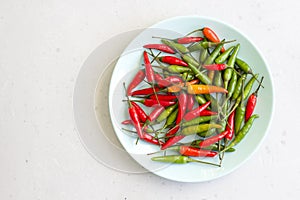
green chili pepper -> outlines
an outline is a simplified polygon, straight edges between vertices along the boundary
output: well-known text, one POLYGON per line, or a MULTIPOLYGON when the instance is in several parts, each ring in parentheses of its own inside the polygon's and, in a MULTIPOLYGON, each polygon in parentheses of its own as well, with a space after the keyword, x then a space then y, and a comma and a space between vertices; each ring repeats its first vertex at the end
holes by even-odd
POLYGON ((192 70, 188 68, 183 66, 175 65, 171 65, 167 67, 167 70, 172 73, 180 73, 189 72, 192 70))
POLYGON ((178 108, 172 112, 167 118, 166 122, 164 126, 164 128, 168 127, 175 123, 177 116, 178 112, 178 108))
POLYGON ((244 138, 251 128, 255 119, 259 117, 259 116, 255 114, 256 115, 252 115, 249 119, 244 125, 241 129, 236 135, 233 141, 223 150, 221 151, 225 151, 233 147, 239 143, 240 143, 243 138, 244 138))
POLYGON ((236 100, 239 96, 240 95, 243 88, 242 87, 243 80, 247 79, 246 78, 246 74, 243 74, 237 81, 235 89, 232 95, 232 100, 236 100))
POLYGON ((203 124, 190 126, 183 128, 181 133, 184 135, 190 135, 203 132, 208 130, 212 128, 221 128, 221 125, 217 124, 213 124, 209 123, 207 124, 203 124))
POLYGON ((215 59, 215 63, 220 64, 220 63, 224 63, 230 55, 230 54, 234 48, 234 46, 232 46, 229 48, 220 55, 215 59))
POLYGON ((228 66, 233 68, 236 61, 237 55, 240 48, 240 44, 237 44, 235 47, 234 51, 233 52, 229 58, 228 62, 227 63, 228 66))
POLYGON ((250 94, 254 83, 257 79, 258 78, 258 74, 255 74, 248 82, 245 87, 244 90, 244 96, 243 100, 247 99, 250 94))
POLYGON ((200 56, 200 63, 204 63, 208 56, 209 56, 209 52, 208 49, 203 49, 205 50, 201 51, 200 56))
POLYGON ((201 95, 195 95, 195 98, 198 103, 201 104, 201 105, 206 103, 207 102, 205 98, 201 95))
MULTIPOLYGON (((224 44, 222 43, 221 43, 216 46, 216 47, 210 55, 209 58, 208 56, 204 63, 204 64, 208 65, 206 64, 212 64, 216 58, 219 54, 224 44)), ((221 41, 224 42, 224 41, 225 40, 221 41)))
POLYGON ((224 70, 223 76, 224 84, 224 88, 227 89, 230 78, 231 79, 233 71, 234 64, 239 50, 240 45, 238 45, 240 44, 236 45, 233 51, 233 52, 229 58, 229 59, 227 63, 228 67, 224 70))
POLYGON ((229 84, 227 90, 228 91, 227 96, 228 100, 230 98, 235 90, 237 82, 237 75, 235 71, 233 71, 232 76, 229 82, 229 84))
POLYGON ((194 58, 186 54, 184 55, 182 55, 182 59, 189 64, 190 64, 197 67, 200 65, 194 58))
POLYGON ((177 103, 173 105, 168 107, 160 114, 156 120, 156 122, 160 123, 161 122, 169 117, 174 110, 178 107, 178 103, 177 103))
POLYGON ((211 80, 203 73, 196 67, 195 66, 190 64, 189 62, 188 65, 188 66, 192 71, 197 78, 203 83, 209 85, 211 85, 211 80))
POLYGON ((218 106, 218 103, 216 98, 209 94, 204 94, 204 96, 207 101, 211 101, 211 105, 209 106, 213 109, 211 110, 217 110, 218 106))
POLYGON ((209 129, 209 130, 198 133, 196 134, 199 136, 204 138, 209 137, 215 134, 216 130, 215 128, 211 128, 213 129, 209 129))
POLYGON ((244 61, 238 58, 236 58, 236 63, 238 67, 246 73, 248 73, 252 74, 252 71, 249 65, 244 61))
POLYGON ((189 52, 202 51, 204 50, 203 46, 201 44, 204 42, 198 42, 194 44, 189 47, 188 48, 189 52))
POLYGON ((221 166, 218 164, 216 164, 199 160, 196 160, 191 158, 187 156, 175 155, 167 155, 169 156, 164 156, 152 157, 151 160, 155 161, 171 163, 181 164, 185 164, 191 162, 195 162, 204 164, 208 164, 216 166, 221 166))
POLYGON ((181 44, 176 43, 172 41, 164 39, 162 39, 161 42, 169 46, 173 49, 177 50, 184 54, 187 53, 189 53, 189 49, 183 45, 181 44))
MULTIPOLYGON (((253 76, 248 82, 245 87, 243 91, 244 91, 244 96, 243 100, 247 99, 250 94, 251 91, 254 83, 258 77, 258 74, 257 74, 253 76)), ((241 94, 236 100, 234 107, 235 109, 241 101, 242 99, 241 94)))
MULTIPOLYGON (((203 148, 204 149, 216 151, 220 150, 219 149, 219 148, 217 144, 213 144, 207 147, 203 148)), ((199 147, 199 143, 204 140, 199 139, 198 140, 194 140, 191 144, 190 142, 190 146, 195 147, 199 147)), ((232 147, 230 148, 229 148, 226 150, 224 151, 229 152, 233 152, 236 150, 232 147)), ((221 149, 222 151, 225 147, 224 145, 221 145, 221 149)), ((187 143, 186 145, 188 145, 187 143)))
POLYGON ((182 123, 182 126, 189 126, 199 124, 201 123, 210 121, 218 117, 215 115, 213 116, 202 116, 192 119, 194 120, 187 121, 182 123))
MULTIPOLYGON (((243 121, 244 121, 245 115, 245 111, 246 109, 244 104, 242 100, 237 108, 235 112, 235 113, 234 125, 235 133, 239 133, 237 132, 239 131, 243 121)), ((244 97, 244 87, 243 89, 244 83, 244 79, 242 79, 242 90, 241 99, 245 98, 244 97)))
POLYGON ((220 71, 215 71, 214 78, 214 85, 221 87, 222 87, 223 83, 222 74, 220 71))

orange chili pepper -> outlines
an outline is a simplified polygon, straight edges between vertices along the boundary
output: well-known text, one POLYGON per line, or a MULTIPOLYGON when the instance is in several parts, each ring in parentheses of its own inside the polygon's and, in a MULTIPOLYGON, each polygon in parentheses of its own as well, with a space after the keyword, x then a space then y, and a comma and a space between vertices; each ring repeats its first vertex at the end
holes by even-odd
POLYGON ((185 86, 191 85, 199 83, 199 80, 197 79, 195 79, 188 82, 184 83, 181 83, 167 87, 167 91, 173 93, 181 91, 181 89, 185 86))
POLYGON ((189 85, 187 86, 187 90, 189 94, 202 94, 219 93, 226 93, 228 92, 225 88, 212 85, 195 84, 193 85, 189 85))
MULTIPOLYGON (((213 42, 220 42, 220 40, 216 33, 211 29, 208 27, 204 27, 202 30, 203 35, 210 41, 213 42)), ((223 48, 222 46, 221 52, 223 53, 225 50, 224 46, 223 48)))

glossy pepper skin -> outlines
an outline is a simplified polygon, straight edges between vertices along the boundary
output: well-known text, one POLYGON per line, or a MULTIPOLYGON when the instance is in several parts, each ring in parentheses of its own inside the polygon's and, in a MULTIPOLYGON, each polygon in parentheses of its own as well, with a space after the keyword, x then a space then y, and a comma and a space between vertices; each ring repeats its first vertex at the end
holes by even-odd
POLYGON ((148 54, 145 50, 143 53, 145 68, 146 77, 148 81, 148 82, 153 83, 155 82, 155 73, 152 67, 149 59, 148 54))
POLYGON ((127 94, 128 96, 132 95, 132 93, 133 89, 139 85, 144 79, 145 78, 145 74, 144 70, 139 70, 129 85, 127 89, 127 94))
POLYGON ((175 52, 172 48, 165 44, 149 44, 145 45, 142 47, 150 49, 154 49, 167 53, 174 54, 175 52))
POLYGON ((249 96, 246 107, 245 116, 245 122, 249 120, 249 119, 253 113, 257 102, 257 98, 258 90, 259 90, 262 83, 264 77, 262 77, 261 81, 258 87, 255 92, 254 92, 249 96))

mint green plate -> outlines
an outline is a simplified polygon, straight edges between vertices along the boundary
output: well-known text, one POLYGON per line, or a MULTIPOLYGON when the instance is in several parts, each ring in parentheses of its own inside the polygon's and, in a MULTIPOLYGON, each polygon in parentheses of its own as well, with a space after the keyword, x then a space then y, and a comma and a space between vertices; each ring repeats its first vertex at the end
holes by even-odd
MULTIPOLYGON (((109 108, 113 127, 120 142, 128 153, 134 159, 143 167, 149 171, 157 175, 171 180, 183 182, 198 182, 207 181, 221 177, 232 172, 243 164, 252 156, 259 147, 266 135, 269 127, 273 112, 274 102, 273 86, 269 70, 266 62, 260 51, 257 48, 245 35, 235 28, 228 24, 214 19, 198 16, 184 16, 182 17, 177 17, 165 20, 153 25, 138 35, 128 46, 120 57, 114 69, 110 84, 109 93, 109 108), (142 45, 149 43, 156 43, 160 41, 151 37, 154 36, 159 36, 172 38, 180 36, 205 26, 210 27, 218 33, 220 39, 226 38, 226 40, 230 40, 235 39, 237 42, 225 45, 224 47, 235 44, 240 43, 241 47, 238 56, 250 64, 254 72, 264 76, 264 88, 259 92, 258 101, 255 113, 259 114, 260 118, 255 121, 253 127, 241 143, 236 146, 236 151, 232 153, 226 153, 221 167, 191 163, 183 165, 173 164, 167 164, 151 161, 151 157, 145 154, 156 151, 160 148, 141 141, 136 145, 136 138, 124 133, 121 129, 121 121, 128 118, 127 109, 127 105, 121 101, 125 98, 122 83, 124 82, 128 84, 134 75, 140 67, 141 57, 143 50, 142 45)), ((205 158, 204 161, 214 162, 218 162, 218 158, 205 158)), ((257 82, 254 86, 256 89, 257 82)))

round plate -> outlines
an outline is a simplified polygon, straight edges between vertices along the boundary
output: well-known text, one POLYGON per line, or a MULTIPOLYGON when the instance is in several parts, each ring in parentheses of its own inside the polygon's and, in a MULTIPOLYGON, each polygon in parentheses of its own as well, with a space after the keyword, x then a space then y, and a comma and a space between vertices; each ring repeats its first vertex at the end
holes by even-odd
MULTIPOLYGON (((120 57, 112 74, 109 91, 109 109, 113 126, 117 136, 120 142, 128 153, 142 166, 152 172, 162 177, 176 181, 187 182, 198 182, 211 180, 225 175, 236 169, 251 156, 261 143, 267 132, 272 117, 273 103, 273 88, 270 74, 265 60, 259 51, 251 41, 243 34, 235 28, 225 23, 216 20, 198 16, 188 16, 184 17, 177 17, 160 22, 150 27, 137 36, 128 46, 120 57), (136 138, 124 133, 121 129, 122 127, 121 122, 128 118, 127 103, 121 101, 125 99, 124 89, 122 84, 124 81, 128 85, 137 71, 141 66, 141 59, 143 50, 142 45, 149 43, 159 43, 158 39, 152 38, 152 36, 158 36, 170 38, 181 36, 194 30, 205 26, 210 27, 219 35, 220 39, 230 40, 235 39, 241 46, 238 56, 246 61, 251 65, 254 72, 264 76, 264 88, 259 93, 257 106, 254 112, 260 115, 260 118, 256 120, 254 125, 248 134, 240 144, 236 146, 236 151, 232 153, 226 153, 221 167, 192 163, 183 165, 177 164, 165 164, 151 161, 151 157, 147 153, 158 151, 159 147, 140 141, 136 146, 136 138)), ((204 158, 203 161, 218 161, 211 158, 204 158)), ((233 45, 238 43, 227 44, 233 45)))

